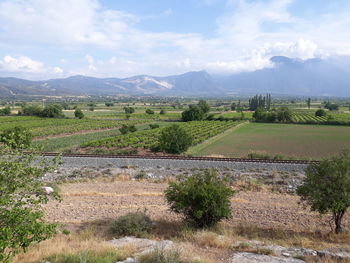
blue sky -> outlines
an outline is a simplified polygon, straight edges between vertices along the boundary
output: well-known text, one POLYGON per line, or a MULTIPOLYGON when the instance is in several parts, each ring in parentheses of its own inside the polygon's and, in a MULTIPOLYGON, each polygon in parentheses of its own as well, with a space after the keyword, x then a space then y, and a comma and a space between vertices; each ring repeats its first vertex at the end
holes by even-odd
POLYGON ((33 79, 59 78, 79 74, 101 77, 123 77, 140 74, 165 75, 178 74, 195 70, 206 70, 211 73, 220 74, 232 74, 244 71, 251 71, 273 66, 269 60, 270 56, 281 55, 303 59, 319 57, 324 58, 346 55, 350 55, 350 1, 346 0, 59 0, 0 0, 0 76, 12 76, 33 79))

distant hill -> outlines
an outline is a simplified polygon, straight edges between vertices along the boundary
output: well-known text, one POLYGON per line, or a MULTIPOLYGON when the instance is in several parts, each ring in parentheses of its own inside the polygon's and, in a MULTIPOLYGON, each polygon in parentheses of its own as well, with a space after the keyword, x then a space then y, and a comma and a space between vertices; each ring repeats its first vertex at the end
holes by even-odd
POLYGON ((270 93, 275 94, 321 96, 350 96, 350 71, 349 64, 333 60, 312 59, 306 60, 294 59, 281 56, 271 57, 273 67, 251 72, 244 72, 226 76, 210 75, 206 71, 190 72, 184 74, 164 77, 159 77, 143 75, 126 78, 98 78, 79 75, 61 79, 52 79, 44 81, 32 81, 15 78, 0 78, 0 96, 33 95, 114 95, 118 94, 141 95, 174 96, 192 96, 197 95, 210 96, 223 95, 235 93, 240 94, 270 93))
POLYGON ((337 64, 336 61, 330 60, 313 59, 305 60, 293 59, 281 56, 276 56, 271 58, 274 67, 250 72, 246 72, 228 76, 214 76, 217 85, 227 92, 244 93, 264 93, 281 94, 298 95, 321 96, 350 96, 350 68, 337 64))

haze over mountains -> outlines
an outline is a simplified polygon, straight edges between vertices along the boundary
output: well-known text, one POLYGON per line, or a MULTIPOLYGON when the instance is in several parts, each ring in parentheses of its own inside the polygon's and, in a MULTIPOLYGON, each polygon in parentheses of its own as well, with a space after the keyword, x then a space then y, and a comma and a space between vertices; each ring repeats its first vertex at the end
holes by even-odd
POLYGON ((189 96, 200 95, 213 96, 233 94, 245 94, 266 93, 292 95, 319 96, 350 96, 350 68, 346 62, 333 60, 312 59, 306 60, 294 59, 281 56, 271 57, 272 67, 250 72, 244 72, 227 76, 211 75, 205 71, 191 72, 180 75, 161 77, 143 75, 126 78, 97 78, 78 75, 62 79, 52 79, 44 81, 32 81, 15 78, 0 78, 0 96, 9 97, 19 95, 114 95, 118 94, 168 96, 189 96))

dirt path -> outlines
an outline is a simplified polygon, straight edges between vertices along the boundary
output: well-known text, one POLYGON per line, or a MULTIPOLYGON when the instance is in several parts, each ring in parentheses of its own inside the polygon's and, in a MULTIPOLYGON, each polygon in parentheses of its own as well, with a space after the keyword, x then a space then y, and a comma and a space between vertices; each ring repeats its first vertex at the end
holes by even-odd
MULTIPOLYGON (((82 183, 66 184, 61 186, 63 200, 61 203, 57 202, 51 202, 46 206, 47 218, 50 220, 68 224, 79 224, 90 221, 112 219, 129 212, 147 209, 148 214, 155 220, 159 219, 173 221, 179 220, 178 216, 169 212, 167 204, 164 198, 163 193, 168 184, 160 183, 139 182, 131 181, 120 181, 111 183, 82 183)), ((264 192, 240 192, 232 198, 233 218, 229 221, 235 225, 243 223, 250 224, 265 228, 279 228, 297 231, 311 231, 318 230, 329 231, 328 217, 321 218, 316 214, 303 209, 298 203, 299 199, 297 196, 283 194, 264 192)))

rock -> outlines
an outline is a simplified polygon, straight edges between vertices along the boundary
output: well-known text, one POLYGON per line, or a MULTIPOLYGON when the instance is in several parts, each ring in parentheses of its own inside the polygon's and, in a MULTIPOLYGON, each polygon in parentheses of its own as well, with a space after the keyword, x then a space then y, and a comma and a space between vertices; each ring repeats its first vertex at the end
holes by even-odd
POLYGON ((132 258, 128 258, 123 261, 118 261, 115 263, 135 263, 138 261, 136 259, 132 258))
POLYGON ((139 253, 136 255, 140 255, 147 254, 157 249, 169 249, 173 244, 173 242, 169 240, 156 241, 156 240, 145 239, 132 237, 124 237, 124 238, 109 240, 111 241, 106 241, 110 244, 111 244, 116 247, 124 247, 130 245, 132 245, 139 253))
POLYGON ((42 187, 42 189, 46 195, 49 195, 53 193, 54 191, 55 190, 51 187, 42 187))
POLYGON ((350 259, 350 252, 345 250, 337 249, 327 249, 325 250, 317 251, 317 255, 321 257, 326 257, 336 259, 350 259))
POLYGON ((239 252, 234 254, 233 255, 230 259, 229 263, 305 263, 305 261, 299 259, 291 258, 281 258, 273 256, 264 255, 252 253, 243 252, 239 252))

